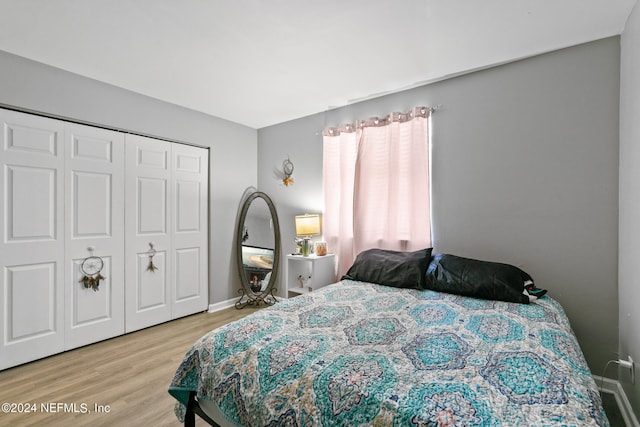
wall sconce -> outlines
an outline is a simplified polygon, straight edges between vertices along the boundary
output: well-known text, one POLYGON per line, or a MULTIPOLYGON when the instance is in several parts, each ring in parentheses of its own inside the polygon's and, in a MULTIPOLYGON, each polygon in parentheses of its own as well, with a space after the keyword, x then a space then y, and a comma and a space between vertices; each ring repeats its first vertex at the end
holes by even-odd
POLYGON ((296 236, 300 238, 299 243, 302 249, 302 255, 306 257, 311 253, 311 236, 320 234, 320 228, 321 226, 319 214, 306 214, 304 215, 299 215, 295 216, 295 220, 296 236))

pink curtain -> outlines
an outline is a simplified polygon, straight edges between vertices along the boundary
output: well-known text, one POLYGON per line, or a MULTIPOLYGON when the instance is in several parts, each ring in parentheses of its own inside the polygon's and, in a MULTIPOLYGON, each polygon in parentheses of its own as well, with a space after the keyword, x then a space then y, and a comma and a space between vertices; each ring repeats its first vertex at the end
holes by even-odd
POLYGON ((329 251, 336 254, 336 271, 340 278, 353 262, 353 201, 357 143, 360 132, 356 133, 355 128, 352 126, 343 130, 330 130, 323 136, 323 182, 324 202, 323 225, 323 237, 327 244, 329 251))
POLYGON ((429 117, 432 109, 419 107, 407 113, 393 113, 383 119, 375 118, 336 128, 326 129, 323 133, 323 175, 325 210, 323 220, 323 233, 330 250, 337 254, 337 276, 343 275, 352 264, 357 254, 366 249, 377 248, 411 251, 431 246, 431 237, 429 181, 429 117))

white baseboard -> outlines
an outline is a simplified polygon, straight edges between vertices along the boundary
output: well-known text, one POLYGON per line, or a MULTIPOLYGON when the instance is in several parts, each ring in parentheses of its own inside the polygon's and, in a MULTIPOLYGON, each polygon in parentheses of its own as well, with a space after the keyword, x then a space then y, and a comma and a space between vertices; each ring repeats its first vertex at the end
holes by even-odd
POLYGON ((599 389, 603 392, 613 394, 620 409, 623 419, 628 427, 640 427, 639 422, 634 412, 623 388, 619 381, 603 377, 592 375, 599 389))
POLYGON ((234 306, 237 300, 237 298, 233 299, 231 299, 224 301, 212 304, 209 304, 208 311, 210 313, 211 313, 225 309, 234 306))

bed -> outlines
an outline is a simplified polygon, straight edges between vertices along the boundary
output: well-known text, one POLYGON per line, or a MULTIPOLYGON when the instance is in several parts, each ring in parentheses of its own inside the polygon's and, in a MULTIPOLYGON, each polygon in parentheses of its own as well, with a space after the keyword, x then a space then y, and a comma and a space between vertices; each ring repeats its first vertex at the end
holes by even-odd
POLYGON ((187 352, 170 385, 169 392, 177 400, 175 411, 180 420, 192 425, 195 412, 214 425, 271 426, 375 425, 385 426, 609 426, 597 388, 562 307, 552 298, 544 296, 529 304, 476 298, 431 290, 396 287, 356 280, 344 279, 307 295, 286 300, 206 334, 187 352))

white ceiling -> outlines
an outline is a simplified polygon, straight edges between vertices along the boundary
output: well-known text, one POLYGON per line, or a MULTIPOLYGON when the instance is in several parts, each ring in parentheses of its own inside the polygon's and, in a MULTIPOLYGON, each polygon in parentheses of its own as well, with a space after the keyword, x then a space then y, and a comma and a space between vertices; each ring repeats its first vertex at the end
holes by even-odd
POLYGON ((255 128, 259 128, 477 69, 621 33, 636 0, 236 0, 0 0, 0 49, 18 55, 133 91, 255 128))

